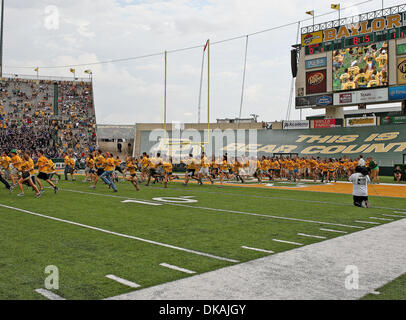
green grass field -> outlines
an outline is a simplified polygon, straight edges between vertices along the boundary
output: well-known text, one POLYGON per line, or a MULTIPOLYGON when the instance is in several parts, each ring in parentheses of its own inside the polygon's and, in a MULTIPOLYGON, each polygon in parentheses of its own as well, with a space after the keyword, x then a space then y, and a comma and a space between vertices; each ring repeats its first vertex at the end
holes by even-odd
MULTIPOLYGON (((406 199, 371 197, 372 205, 381 207, 367 210, 353 207, 351 196, 336 194, 254 188, 203 186, 192 184, 186 187, 179 183, 172 183, 167 190, 158 185, 147 187, 142 186, 139 193, 127 182, 118 184, 119 192, 114 193, 101 183, 93 190, 80 180, 76 182, 59 182, 60 192, 56 195, 48 188, 40 199, 35 199, 32 191, 27 189, 25 198, 17 198, 17 189, 11 194, 5 189, 0 189, 0 299, 46 299, 33 290, 44 288, 45 268, 51 264, 59 268, 59 290, 53 291, 65 299, 101 299, 133 291, 135 290, 105 277, 110 274, 135 282, 143 288, 191 276, 185 273, 159 266, 165 263, 202 273, 263 257, 268 254, 241 248, 245 246, 278 252, 294 249, 294 245, 276 242, 271 239, 277 239, 310 244, 323 240, 301 237, 296 233, 304 233, 324 236, 330 239, 341 235, 319 230, 325 228, 345 231, 349 233, 361 231, 355 226, 369 228, 374 225, 356 223, 355 220, 364 220, 371 216, 392 212, 384 207, 406 210, 406 199), (166 203, 154 199, 161 197, 173 197, 168 201, 179 201, 183 203, 166 203), (140 199, 160 206, 122 201, 140 199), (185 203, 192 200, 197 202, 185 203)), ((391 293, 389 298, 406 299, 406 293, 391 293)), ((387 297, 383 295, 371 297, 375 299, 387 297)))

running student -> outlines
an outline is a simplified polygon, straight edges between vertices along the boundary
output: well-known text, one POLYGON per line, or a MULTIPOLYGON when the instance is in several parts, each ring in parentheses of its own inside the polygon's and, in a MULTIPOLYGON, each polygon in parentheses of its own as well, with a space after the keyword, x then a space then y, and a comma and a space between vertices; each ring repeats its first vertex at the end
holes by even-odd
POLYGON ((189 154, 189 157, 185 160, 180 161, 186 165, 186 169, 185 180, 183 184, 186 187, 189 182, 190 178, 191 178, 200 182, 202 181, 197 177, 196 176, 196 169, 198 164, 196 160, 193 158, 193 154, 189 154))
MULTIPOLYGON (((48 183, 54 190, 55 194, 58 192, 58 188, 52 183, 48 174, 49 168, 49 161, 44 155, 41 151, 37 151, 38 158, 37 163, 37 165, 39 173, 37 177, 37 178, 42 180, 48 183)), ((44 190, 40 181, 38 181, 42 190, 44 190)))
POLYGON ((167 185, 168 181, 173 179, 173 164, 172 157, 169 157, 169 161, 164 161, 163 165, 164 175, 164 187, 167 188, 167 185))
POLYGON ((21 193, 17 195, 22 198, 25 194, 22 186, 23 183, 28 185, 32 187, 36 193, 36 197, 38 198, 42 195, 41 194, 39 190, 35 184, 33 182, 31 177, 34 173, 34 168, 29 160, 30 160, 29 156, 26 154, 24 154, 23 159, 23 161, 20 167, 20 170, 22 174, 22 176, 18 181, 18 185, 20 189, 21 193))
POLYGON ((114 159, 110 153, 106 152, 106 158, 105 163, 104 172, 100 177, 108 186, 113 188, 114 192, 116 192, 118 191, 116 186, 112 180, 112 175, 115 168, 115 164, 114 159))
POLYGON ((95 177, 94 184, 90 186, 90 188, 95 189, 99 179, 101 177, 104 172, 104 168, 105 166, 106 160, 103 156, 100 150, 95 152, 96 155, 94 159, 95 161, 95 168, 97 169, 96 173, 97 172, 95 177))
POLYGON ((126 162, 127 164, 126 171, 129 171, 130 175, 130 177, 126 178, 128 182, 129 181, 130 181, 136 189, 138 191, 140 190, 138 186, 138 180, 136 172, 137 168, 137 166, 136 159, 127 157, 127 161, 126 162))
POLYGON ((371 182, 368 173, 368 169, 363 167, 357 166, 355 170, 356 172, 348 180, 353 183, 353 195, 354 205, 358 207, 369 208, 368 191, 368 186, 371 182))

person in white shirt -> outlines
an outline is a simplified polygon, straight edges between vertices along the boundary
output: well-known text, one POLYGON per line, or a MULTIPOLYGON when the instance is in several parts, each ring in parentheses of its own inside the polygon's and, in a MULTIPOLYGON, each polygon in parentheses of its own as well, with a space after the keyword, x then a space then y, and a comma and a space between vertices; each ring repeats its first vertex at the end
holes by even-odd
POLYGON ((355 173, 350 176, 349 181, 353 183, 353 195, 354 205, 358 207, 369 208, 368 191, 368 186, 371 182, 369 176, 368 169, 357 166, 355 170, 355 173))
POLYGON ((363 167, 365 167, 365 160, 364 160, 362 155, 360 155, 358 163, 358 166, 363 167))

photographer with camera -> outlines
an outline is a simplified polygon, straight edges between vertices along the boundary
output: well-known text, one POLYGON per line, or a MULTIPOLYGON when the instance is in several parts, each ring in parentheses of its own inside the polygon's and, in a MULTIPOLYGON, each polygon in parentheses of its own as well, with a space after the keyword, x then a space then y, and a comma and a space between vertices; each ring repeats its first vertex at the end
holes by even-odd
POLYGON ((353 183, 353 193, 354 205, 358 207, 369 208, 368 191, 368 186, 371 182, 369 175, 369 169, 365 167, 357 166, 354 174, 350 176, 349 181, 353 183))

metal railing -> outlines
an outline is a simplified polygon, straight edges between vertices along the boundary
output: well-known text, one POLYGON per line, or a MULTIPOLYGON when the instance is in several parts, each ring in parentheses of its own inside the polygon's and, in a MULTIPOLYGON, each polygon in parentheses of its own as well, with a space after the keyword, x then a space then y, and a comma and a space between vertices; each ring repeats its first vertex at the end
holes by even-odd
POLYGON ((313 25, 301 28, 301 34, 303 35, 309 33, 338 27, 352 24, 356 24, 363 21, 368 21, 379 17, 383 17, 394 14, 398 14, 406 12, 406 4, 396 6, 392 7, 378 10, 362 14, 355 16, 345 18, 341 18, 341 19, 313 25))

